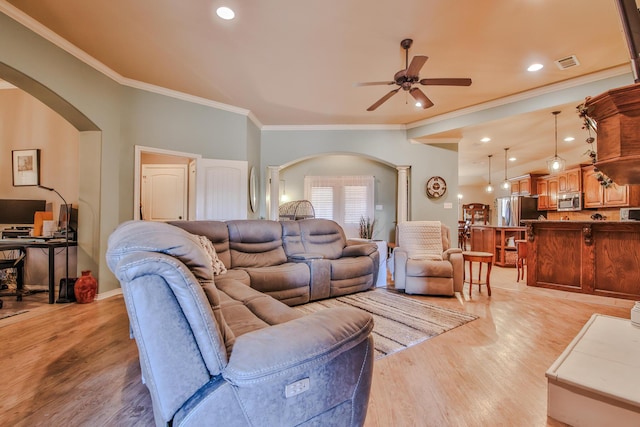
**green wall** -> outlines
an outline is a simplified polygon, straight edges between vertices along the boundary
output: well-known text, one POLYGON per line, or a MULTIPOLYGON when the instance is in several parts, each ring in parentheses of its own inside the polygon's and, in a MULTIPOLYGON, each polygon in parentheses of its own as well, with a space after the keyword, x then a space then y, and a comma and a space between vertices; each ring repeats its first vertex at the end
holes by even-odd
MULTIPOLYGON (((451 227, 453 244, 457 244, 457 189, 458 183, 457 146, 452 143, 450 148, 445 148, 412 143, 408 140, 404 129, 392 130, 325 130, 321 129, 299 130, 262 130, 262 171, 268 166, 285 166, 310 158, 320 158, 328 154, 347 154, 364 156, 392 167, 401 166, 410 166, 410 199, 409 220, 439 220, 451 227), (447 183, 448 191, 441 199, 430 199, 426 196, 425 189, 426 182, 430 176, 442 176, 447 183), (445 207, 450 202, 451 208, 445 207)), ((326 158, 326 167, 330 167, 330 158, 326 158)))
POLYGON ((284 180, 287 195, 290 201, 304 199, 304 176, 331 176, 370 175, 374 176, 375 184, 374 204, 379 206, 383 209, 374 211, 375 225, 373 238, 388 241, 395 241, 396 202, 397 186, 397 170, 393 167, 361 156, 351 155, 324 155, 299 162, 280 170, 280 181, 284 180))

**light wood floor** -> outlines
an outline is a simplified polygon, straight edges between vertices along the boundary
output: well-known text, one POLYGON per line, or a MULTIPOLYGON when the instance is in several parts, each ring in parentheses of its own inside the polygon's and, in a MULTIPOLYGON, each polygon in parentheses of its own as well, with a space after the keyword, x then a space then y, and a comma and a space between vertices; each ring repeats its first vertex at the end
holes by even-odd
MULTIPOLYGON (((495 268, 492 272, 492 297, 474 287, 472 299, 458 298, 417 297, 445 306, 479 315, 479 319, 401 352, 376 361, 370 402, 366 425, 372 427, 407 426, 532 426, 561 425, 546 417, 546 371, 594 312, 628 318, 633 302, 530 288, 515 282, 516 270, 495 268)), ((25 426, 144 426, 153 424, 149 394, 141 383, 135 343, 129 339, 128 322, 121 295, 87 304, 42 305, 24 314, 0 320, 0 425, 25 426)))

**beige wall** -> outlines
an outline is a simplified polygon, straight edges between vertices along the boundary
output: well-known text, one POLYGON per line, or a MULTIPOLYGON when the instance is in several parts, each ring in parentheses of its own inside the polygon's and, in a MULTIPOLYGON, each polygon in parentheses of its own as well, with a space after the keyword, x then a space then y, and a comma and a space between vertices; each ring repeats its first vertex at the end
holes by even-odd
POLYGON ((54 188, 63 195, 66 201, 78 208, 78 188, 79 174, 78 155, 79 133, 73 126, 35 98, 18 89, 2 89, 0 95, 0 198, 11 199, 44 199, 53 204, 54 219, 57 220, 61 200, 56 194, 36 187, 13 187, 12 182, 12 150, 33 149, 40 149, 41 162, 40 184, 54 188))

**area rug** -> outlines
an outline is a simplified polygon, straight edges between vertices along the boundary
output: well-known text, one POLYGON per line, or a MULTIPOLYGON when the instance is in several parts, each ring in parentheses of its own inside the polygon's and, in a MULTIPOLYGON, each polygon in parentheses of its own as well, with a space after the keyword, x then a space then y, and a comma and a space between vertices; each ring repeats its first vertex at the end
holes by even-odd
POLYGON ((374 327, 373 331, 375 351, 375 359, 379 359, 407 348, 467 323, 478 318, 478 316, 442 307, 394 292, 382 289, 373 290, 310 303, 295 307, 307 315, 325 308, 351 306, 369 312, 374 317, 374 327))

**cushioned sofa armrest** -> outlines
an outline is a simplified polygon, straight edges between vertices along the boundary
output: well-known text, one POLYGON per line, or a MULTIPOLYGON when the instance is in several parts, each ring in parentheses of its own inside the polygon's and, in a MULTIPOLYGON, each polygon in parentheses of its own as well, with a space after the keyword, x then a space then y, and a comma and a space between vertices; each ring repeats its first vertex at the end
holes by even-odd
POLYGON ((368 337, 373 327, 373 319, 370 314, 357 309, 344 307, 326 309, 300 318, 245 334, 238 337, 233 348, 229 362, 223 373, 224 378, 233 384, 238 386, 254 384, 272 380, 283 375, 290 375, 289 370, 307 370, 316 366, 325 364, 340 354, 353 348, 368 337))
POLYGON ((364 256, 368 256, 377 251, 377 245, 373 243, 362 243, 358 244, 348 245, 344 248, 342 253, 342 257, 351 257, 364 256))
POLYGON ((448 260, 452 254, 459 253, 461 254, 463 252, 462 249, 458 248, 450 248, 443 252, 443 259, 448 260))

